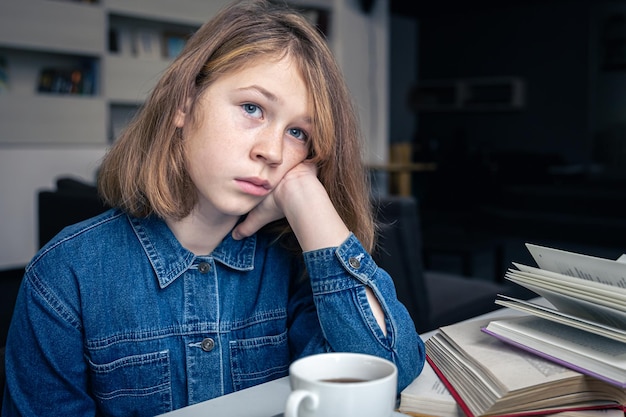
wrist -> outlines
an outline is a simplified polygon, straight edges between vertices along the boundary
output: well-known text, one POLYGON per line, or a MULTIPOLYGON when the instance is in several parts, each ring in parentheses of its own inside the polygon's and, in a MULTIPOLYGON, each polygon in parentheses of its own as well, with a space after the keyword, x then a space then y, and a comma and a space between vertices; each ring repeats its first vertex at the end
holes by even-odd
POLYGON ((306 251, 338 246, 348 238, 350 232, 337 212, 324 187, 320 182, 303 186, 295 193, 290 195, 289 202, 284 211, 285 215, 299 242, 303 251, 306 251))

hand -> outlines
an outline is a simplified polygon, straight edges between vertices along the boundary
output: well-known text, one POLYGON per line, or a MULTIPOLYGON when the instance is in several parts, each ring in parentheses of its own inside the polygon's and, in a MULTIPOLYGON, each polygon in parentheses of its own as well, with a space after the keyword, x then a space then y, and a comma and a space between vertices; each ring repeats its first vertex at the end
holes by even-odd
POLYGON ((267 224, 285 217, 286 204, 291 200, 289 196, 297 192, 302 193, 306 193, 307 188, 306 183, 312 179, 319 183, 317 176, 317 169, 314 164, 304 161, 296 166, 285 174, 283 178, 270 194, 263 199, 254 209, 249 212, 245 220, 235 227, 232 234, 234 239, 241 239, 255 233, 267 224))

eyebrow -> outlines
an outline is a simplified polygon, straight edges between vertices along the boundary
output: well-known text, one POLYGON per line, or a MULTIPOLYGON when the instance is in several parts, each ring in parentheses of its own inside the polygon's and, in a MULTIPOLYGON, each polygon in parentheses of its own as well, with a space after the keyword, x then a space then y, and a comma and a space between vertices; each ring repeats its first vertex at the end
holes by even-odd
POLYGON ((240 88, 237 90, 243 91, 254 90, 258 92, 264 96, 269 100, 273 102, 278 102, 280 101, 276 95, 272 93, 268 90, 260 86, 256 85, 251 85, 251 86, 240 88))

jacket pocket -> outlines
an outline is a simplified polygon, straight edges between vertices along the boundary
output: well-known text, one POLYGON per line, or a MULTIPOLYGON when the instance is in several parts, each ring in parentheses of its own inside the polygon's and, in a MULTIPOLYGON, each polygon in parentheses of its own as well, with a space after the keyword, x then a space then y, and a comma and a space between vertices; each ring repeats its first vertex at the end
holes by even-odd
POLYGON ((276 379, 288 375, 288 370, 290 362, 290 358, 288 344, 287 332, 286 331, 278 335, 236 340, 230 342, 231 367, 233 384, 235 390, 239 390, 276 379))
POLYGON ((124 357, 108 363, 98 364, 89 361, 92 379, 92 391, 100 409, 104 414, 114 416, 126 416, 130 415, 143 416, 152 416, 170 411, 172 407, 171 390, 171 379, 169 350, 157 352, 124 357))

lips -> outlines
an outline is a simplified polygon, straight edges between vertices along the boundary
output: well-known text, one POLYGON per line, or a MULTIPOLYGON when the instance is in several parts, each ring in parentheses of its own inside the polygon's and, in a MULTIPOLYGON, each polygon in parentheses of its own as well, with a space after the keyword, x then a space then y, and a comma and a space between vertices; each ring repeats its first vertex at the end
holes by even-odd
POLYGON ((245 193, 256 196, 264 196, 268 194, 271 190, 271 186, 268 181, 263 180, 259 178, 253 177, 248 178, 239 178, 235 179, 236 182, 240 189, 245 193))

